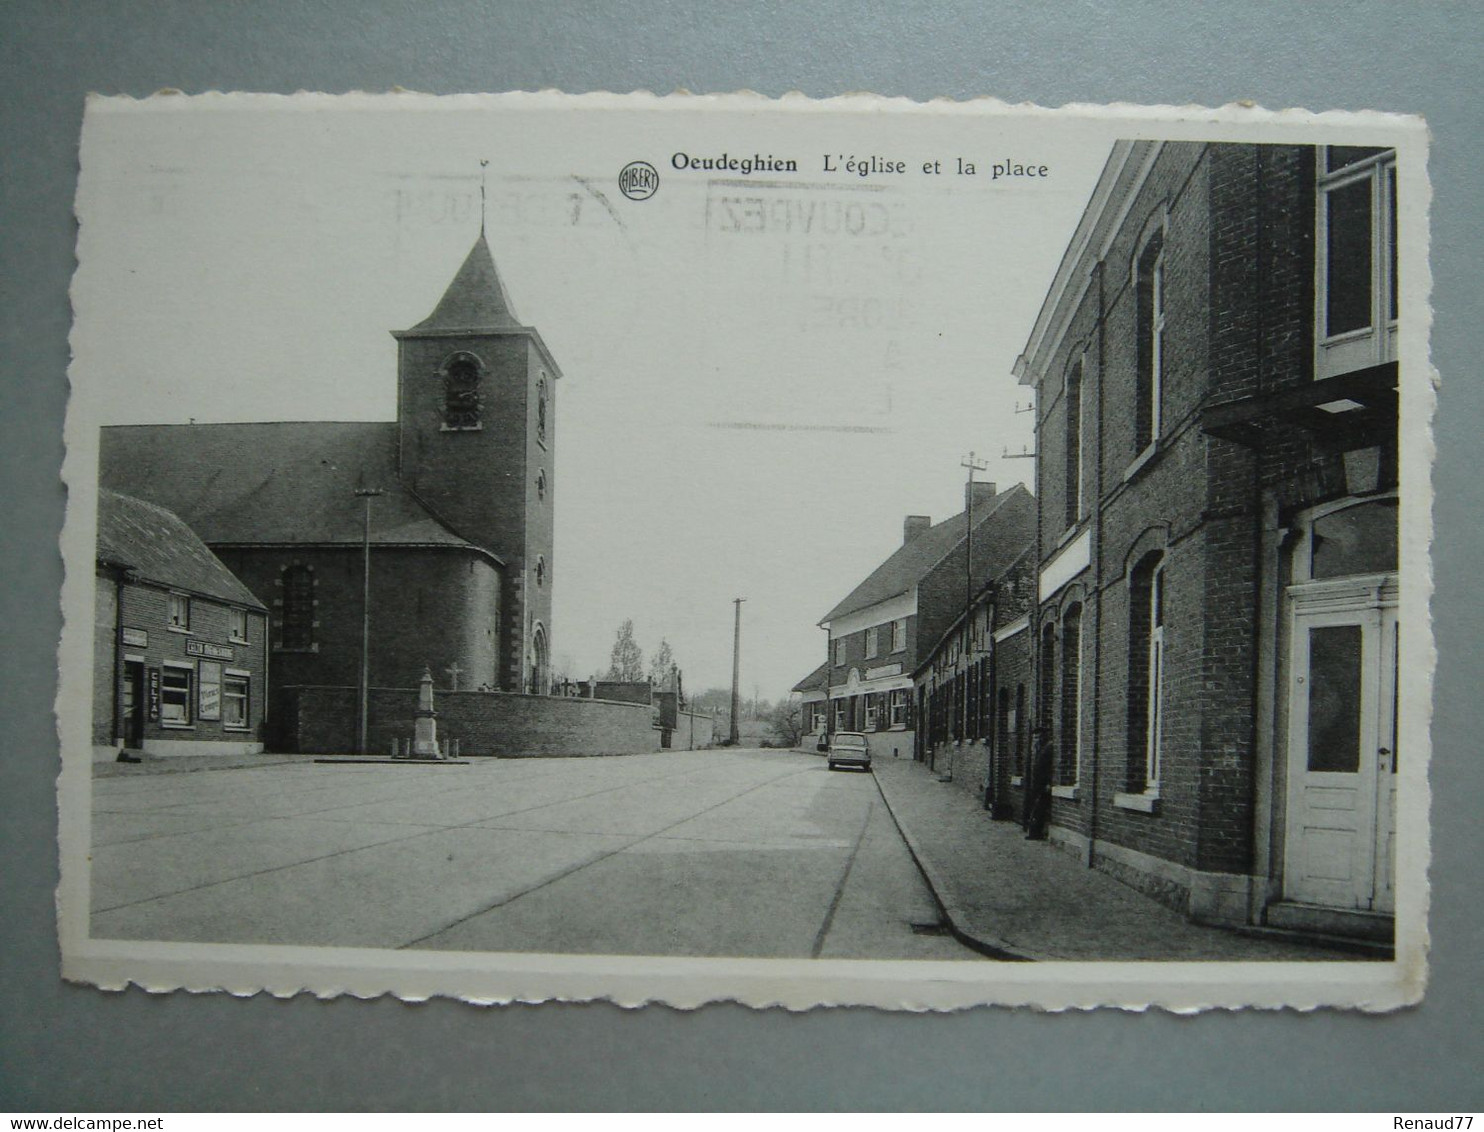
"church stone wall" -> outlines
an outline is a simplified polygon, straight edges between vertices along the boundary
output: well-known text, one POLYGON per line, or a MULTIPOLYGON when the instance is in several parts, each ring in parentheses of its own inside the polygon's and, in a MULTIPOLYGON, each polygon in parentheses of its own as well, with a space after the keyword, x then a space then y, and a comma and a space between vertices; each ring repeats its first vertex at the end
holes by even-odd
MULTIPOLYGON (((496 692, 441 692, 434 694, 439 740, 458 739, 460 755, 517 757, 611 755, 646 753, 659 750, 661 732, 652 725, 652 711, 648 704, 496 692)), ((286 727, 280 738, 287 749, 310 754, 346 754, 355 747, 357 693, 355 687, 301 687, 285 689, 280 704, 286 727)), ((391 754, 393 738, 406 742, 413 734, 417 695, 416 688, 372 688, 368 726, 368 754, 391 754)))
MULTIPOLYGON (((497 683, 497 633, 501 617, 500 569, 487 559, 468 551, 373 547, 371 555, 371 679, 374 685, 413 685, 428 665, 440 686, 452 683, 451 668, 457 664, 459 685, 473 688, 497 683)), ((272 681, 276 688, 304 685, 355 685, 359 679, 362 626, 363 558, 361 548, 219 549, 219 557, 270 610, 273 622, 272 681), (313 650, 287 650, 275 645, 281 635, 283 569, 296 563, 312 567, 315 579, 315 625, 313 650)))

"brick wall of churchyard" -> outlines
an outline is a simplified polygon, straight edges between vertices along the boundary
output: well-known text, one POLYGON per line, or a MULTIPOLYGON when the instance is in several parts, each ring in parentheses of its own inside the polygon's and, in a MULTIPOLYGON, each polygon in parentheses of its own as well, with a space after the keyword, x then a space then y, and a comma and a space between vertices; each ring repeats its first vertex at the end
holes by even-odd
MULTIPOLYGON (((439 741, 458 739, 460 755, 513 757, 611 755, 659 751, 662 733, 652 723, 652 710, 648 704, 496 692, 446 691, 434 693, 439 741)), ((357 690, 338 687, 298 687, 284 689, 275 707, 285 728, 280 737, 286 749, 318 754, 343 754, 355 751, 357 690)), ((368 754, 391 754, 393 738, 406 742, 413 737, 417 689, 372 688, 368 724, 368 754)))

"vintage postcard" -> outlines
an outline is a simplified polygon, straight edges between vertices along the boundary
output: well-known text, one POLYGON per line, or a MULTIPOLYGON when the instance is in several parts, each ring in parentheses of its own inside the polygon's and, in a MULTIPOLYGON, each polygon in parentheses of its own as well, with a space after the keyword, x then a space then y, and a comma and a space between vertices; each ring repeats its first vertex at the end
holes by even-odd
POLYGON ((1432 442, 1425 124, 1403 115, 837 99, 546 94, 93 97, 82 130, 66 486, 59 918, 64 977, 106 988, 539 1001, 956 1009, 965 1006, 1390 1009, 1419 1000, 1426 986, 1432 442))

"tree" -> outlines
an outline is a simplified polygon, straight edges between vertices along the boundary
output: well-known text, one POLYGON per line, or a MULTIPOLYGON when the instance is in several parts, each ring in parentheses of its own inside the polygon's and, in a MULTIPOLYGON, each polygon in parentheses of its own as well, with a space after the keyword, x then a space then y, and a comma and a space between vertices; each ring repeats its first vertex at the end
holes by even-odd
POLYGON ((791 696, 783 699, 769 709, 766 717, 773 731, 775 740, 779 745, 791 748, 799 746, 803 732, 803 713, 801 700, 791 696))
POLYGON ((673 652, 667 640, 662 638, 660 645, 651 658, 648 671, 651 682, 658 686, 664 685, 668 679, 674 662, 673 652))
POLYGON ((616 638, 610 657, 610 665, 606 678, 613 681, 636 682, 644 679, 643 652, 634 639, 633 623, 631 619, 626 619, 617 631, 616 638))

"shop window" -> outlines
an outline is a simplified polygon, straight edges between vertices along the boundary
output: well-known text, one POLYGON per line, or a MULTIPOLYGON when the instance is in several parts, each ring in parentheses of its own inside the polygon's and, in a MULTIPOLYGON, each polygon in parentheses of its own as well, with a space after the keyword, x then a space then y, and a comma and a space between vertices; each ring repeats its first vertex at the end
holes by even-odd
POLYGON ((834 718, 832 730, 836 732, 846 730, 845 703, 844 699, 837 699, 833 701, 834 707, 834 718))
POLYGON ((873 731, 877 729, 878 709, 878 696, 868 694, 863 697, 864 705, 864 730, 873 731))
POLYGON ((222 692, 222 723, 224 728, 234 730, 247 730, 250 725, 250 677, 244 673, 236 673, 228 671, 223 677, 222 692))
POLYGON ((161 669, 160 719, 164 727, 186 727, 192 725, 192 706, 194 668, 167 664, 161 669))
POLYGON ((889 700, 889 725, 893 728, 899 728, 905 726, 906 720, 908 699, 906 690, 895 690, 890 693, 889 700))

